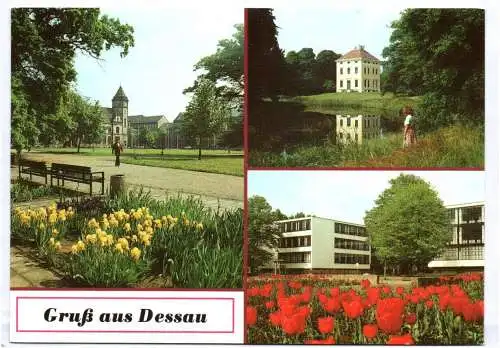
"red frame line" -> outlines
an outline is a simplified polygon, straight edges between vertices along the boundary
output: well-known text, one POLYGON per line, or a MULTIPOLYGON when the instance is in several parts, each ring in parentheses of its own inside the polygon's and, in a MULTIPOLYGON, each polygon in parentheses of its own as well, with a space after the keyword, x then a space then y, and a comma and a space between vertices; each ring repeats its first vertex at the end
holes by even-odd
POLYGON ((235 334, 235 298, 212 298, 208 297, 204 298, 198 297, 104 297, 100 296, 92 297, 81 297, 83 296, 72 297, 68 296, 64 297, 36 296, 16 296, 16 332, 31 332, 54 333, 186 333, 201 334, 224 333, 235 334), (179 331, 175 330, 126 330, 128 331, 120 330, 23 330, 19 329, 19 299, 27 300, 25 299, 33 299, 37 300, 42 299, 55 299, 59 300, 72 299, 83 299, 112 300, 116 299, 121 300, 195 300, 230 300, 232 309, 232 331, 210 331, 188 330, 179 331))

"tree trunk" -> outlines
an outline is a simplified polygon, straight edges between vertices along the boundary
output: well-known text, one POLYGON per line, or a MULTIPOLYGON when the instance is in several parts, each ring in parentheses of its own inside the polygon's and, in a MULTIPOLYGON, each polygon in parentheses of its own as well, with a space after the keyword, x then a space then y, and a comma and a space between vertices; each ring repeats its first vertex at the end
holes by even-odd
POLYGON ((386 273, 387 267, 386 262, 384 259, 384 280, 386 277, 386 273))
POLYGON ((79 137, 77 143, 77 153, 81 152, 80 151, 81 141, 81 137, 79 137))
POLYGON ((201 140, 201 136, 199 139, 199 149, 198 156, 198 160, 201 160, 201 146, 202 148, 201 140))

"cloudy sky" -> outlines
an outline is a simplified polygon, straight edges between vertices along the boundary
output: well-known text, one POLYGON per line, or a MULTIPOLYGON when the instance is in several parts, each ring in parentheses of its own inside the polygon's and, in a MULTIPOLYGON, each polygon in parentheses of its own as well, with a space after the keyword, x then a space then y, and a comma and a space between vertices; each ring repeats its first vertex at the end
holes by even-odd
POLYGON ((103 8, 102 12, 133 26, 135 31, 135 46, 130 49, 128 56, 122 59, 119 54, 120 49, 112 49, 104 54, 104 62, 99 62, 89 57, 79 54, 76 60, 77 88, 81 94, 100 102, 102 106, 111 107, 111 100, 121 83, 129 100, 129 115, 137 114, 152 115, 165 114, 170 121, 183 111, 190 98, 182 94, 183 89, 192 85, 198 74, 193 71, 193 66, 200 58, 215 53, 219 40, 231 37, 235 31, 234 25, 244 22, 244 12, 242 7, 233 7, 212 7, 196 8, 128 7, 121 9, 117 6, 110 9, 103 8))
MULTIPOLYGON (((299 212, 314 214, 318 216, 356 223, 362 223, 366 211, 372 208, 375 200, 382 191, 389 187, 389 180, 400 175, 400 171, 352 171, 337 170, 333 171, 248 171, 248 196, 257 195, 264 196, 274 209, 278 208, 287 215, 299 212)), ((485 193, 485 184, 484 171, 422 171, 412 172, 405 172, 419 176, 431 184, 446 205, 484 201, 485 193)))

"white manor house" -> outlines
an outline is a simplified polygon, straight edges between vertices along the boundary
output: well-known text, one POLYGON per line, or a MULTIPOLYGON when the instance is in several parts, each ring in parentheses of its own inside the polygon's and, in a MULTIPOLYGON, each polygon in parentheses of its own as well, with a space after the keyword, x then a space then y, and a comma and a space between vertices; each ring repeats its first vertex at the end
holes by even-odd
POLYGON ((361 45, 342 56, 336 60, 336 92, 380 92, 381 61, 377 58, 365 50, 363 45, 361 45))

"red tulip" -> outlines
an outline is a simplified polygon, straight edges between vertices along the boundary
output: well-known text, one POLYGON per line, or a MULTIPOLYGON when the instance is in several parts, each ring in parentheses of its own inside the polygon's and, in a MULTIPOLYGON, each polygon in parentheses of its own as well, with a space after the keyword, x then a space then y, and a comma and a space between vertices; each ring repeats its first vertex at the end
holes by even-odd
POLYGON ((268 309, 272 309, 274 307, 275 303, 272 301, 268 301, 265 303, 265 307, 268 309))
POLYGON ((367 324, 363 326, 363 334, 366 338, 371 339, 377 336, 378 330, 378 329, 377 325, 373 324, 367 324))
POLYGON ((396 293, 400 295, 402 295, 404 292, 404 288, 402 287, 397 287, 396 289, 396 293))
POLYGON ((330 333, 333 331, 334 327, 334 318, 332 317, 321 317, 323 318, 318 318, 318 330, 323 334, 330 333))
POLYGON ((370 287, 371 285, 371 284, 370 280, 366 279, 362 279, 364 280, 361 280, 361 287, 365 289, 370 287))
POLYGON ((415 313, 408 313, 405 318, 405 322, 410 325, 414 325, 417 319, 417 318, 415 313))
POLYGON ((408 335, 398 336, 391 336, 389 340, 388 339, 387 344, 392 345, 411 345, 415 344, 415 343, 411 335, 407 334, 408 335))
POLYGON ((281 324, 281 312, 279 311, 275 311, 277 312, 270 313, 269 316, 269 320, 273 326, 280 326, 281 324))
POLYGON ((248 325, 251 326, 255 325, 255 324, 257 321, 257 310, 255 307, 251 306, 247 306, 246 311, 246 320, 248 325))
POLYGON ((341 303, 345 314, 348 318, 355 319, 362 315, 364 309, 360 301, 351 301, 349 302, 345 301, 341 303))
POLYGON ((337 312, 340 311, 341 305, 340 300, 337 298, 329 298, 331 299, 327 299, 327 301, 324 305, 324 309, 329 313, 333 313, 332 314, 337 312))
POLYGON ((431 300, 427 300, 425 303, 425 305, 427 309, 431 309, 434 305, 434 302, 431 300))

